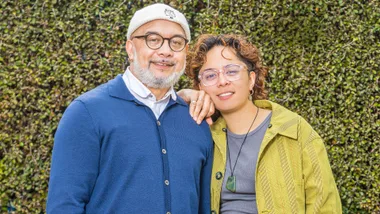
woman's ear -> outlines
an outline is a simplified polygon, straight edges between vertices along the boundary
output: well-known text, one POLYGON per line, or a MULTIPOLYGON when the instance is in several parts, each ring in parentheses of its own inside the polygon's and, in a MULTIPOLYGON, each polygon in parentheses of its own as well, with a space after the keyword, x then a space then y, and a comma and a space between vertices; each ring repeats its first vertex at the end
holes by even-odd
POLYGON ((249 89, 252 90, 253 90, 255 83, 256 77, 256 73, 252 71, 249 73, 250 83, 249 89))

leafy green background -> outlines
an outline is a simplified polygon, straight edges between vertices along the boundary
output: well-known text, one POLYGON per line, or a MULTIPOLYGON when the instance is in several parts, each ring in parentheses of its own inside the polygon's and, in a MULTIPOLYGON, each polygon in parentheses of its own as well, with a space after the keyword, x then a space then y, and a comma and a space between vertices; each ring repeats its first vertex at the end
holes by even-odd
MULTIPOLYGON (((238 33, 246 35, 261 49, 265 63, 271 68, 268 80, 270 99, 282 104, 304 116, 325 139, 332 167, 340 193, 345 213, 380 213, 380 189, 379 150, 380 114, 379 110, 380 30, 380 4, 378 0, 345 1, 341 0, 312 0, 308 1, 286 0, 238 0, 230 1, 202 0, 184 0, 180 1, 161 1, 172 5, 185 13, 190 23, 193 37, 206 33, 238 33)), ((126 67, 125 36, 130 18, 136 10, 155 1, 102 0, 72 1, 50 0, 1 0, 0 6, 0 203, 3 214, 11 204, 18 213, 43 213, 45 208, 54 132, 65 108, 78 95, 89 90, 123 72, 126 67)), ((189 80, 184 76, 176 88, 190 87, 189 80)))

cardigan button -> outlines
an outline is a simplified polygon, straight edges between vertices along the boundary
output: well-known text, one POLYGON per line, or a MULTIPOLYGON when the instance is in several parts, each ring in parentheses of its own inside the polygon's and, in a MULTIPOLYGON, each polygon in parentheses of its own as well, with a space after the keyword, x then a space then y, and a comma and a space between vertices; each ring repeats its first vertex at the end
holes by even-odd
POLYGON ((212 214, 217 214, 216 211, 212 210, 211 213, 212 214))
POLYGON ((160 126, 161 125, 160 121, 157 120, 157 125, 160 126))
POLYGON ((227 132, 227 129, 226 128, 222 128, 223 133, 224 132, 227 132))
POLYGON ((270 124, 269 123, 268 128, 271 128, 272 126, 272 124, 270 124))
POLYGON ((223 177, 222 172, 217 172, 215 177, 216 177, 217 180, 219 180, 223 177))

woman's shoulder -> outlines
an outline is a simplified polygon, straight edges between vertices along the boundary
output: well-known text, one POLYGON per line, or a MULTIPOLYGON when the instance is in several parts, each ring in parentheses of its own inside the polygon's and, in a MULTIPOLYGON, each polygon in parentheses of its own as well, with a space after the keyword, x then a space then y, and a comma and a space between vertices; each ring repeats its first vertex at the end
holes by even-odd
POLYGON ((299 134, 312 132, 312 133, 316 134, 314 130, 311 125, 307 122, 307 120, 297 113, 293 111, 290 110, 282 105, 272 101, 266 100, 261 100, 259 101, 255 101, 255 104, 265 109, 269 109, 272 113, 271 124, 285 131, 285 129, 289 129, 293 132, 297 132, 297 136, 299 134))
POLYGON ((265 111, 270 111, 272 114, 272 119, 285 122, 285 121, 294 120, 298 120, 301 116, 297 114, 297 113, 290 110, 282 105, 272 101, 268 100, 256 100, 254 104, 265 111))

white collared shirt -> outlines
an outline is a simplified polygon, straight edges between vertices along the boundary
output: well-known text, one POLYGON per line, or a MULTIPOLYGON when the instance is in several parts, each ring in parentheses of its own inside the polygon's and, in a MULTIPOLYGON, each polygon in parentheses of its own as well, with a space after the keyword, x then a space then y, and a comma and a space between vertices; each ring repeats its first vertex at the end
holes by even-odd
POLYGON ((129 69, 129 67, 128 67, 122 77, 128 89, 135 98, 147 106, 152 110, 156 117, 157 120, 162 113, 169 102, 171 96, 174 101, 177 98, 173 86, 169 89, 167 93, 163 96, 163 98, 157 101, 156 97, 155 96, 140 80, 135 77, 129 69))

